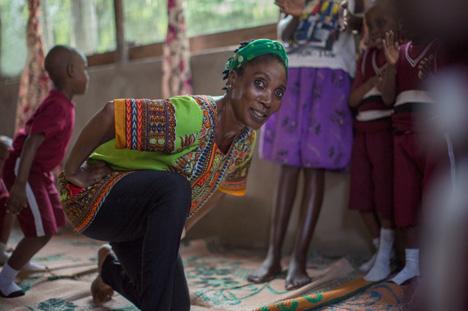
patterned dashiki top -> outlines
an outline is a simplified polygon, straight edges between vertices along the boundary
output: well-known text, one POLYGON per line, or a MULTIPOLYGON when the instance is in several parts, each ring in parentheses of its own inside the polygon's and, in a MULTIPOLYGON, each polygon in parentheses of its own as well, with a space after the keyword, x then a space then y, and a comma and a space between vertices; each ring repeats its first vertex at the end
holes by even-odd
POLYGON ((107 195, 120 179, 136 170, 159 170, 175 172, 186 177, 192 185, 192 202, 190 216, 203 206, 214 193, 218 190, 231 195, 244 196, 246 189, 246 180, 256 138, 256 132, 245 127, 235 139, 228 152, 224 155, 215 143, 216 101, 210 96, 180 96, 164 100, 134 99, 114 99, 115 121, 115 134, 116 138, 98 147, 89 158, 105 162, 115 170, 99 182, 83 190, 69 183, 61 175, 60 182, 61 196, 67 218, 74 227, 75 231, 81 232, 89 226, 98 212, 107 195))

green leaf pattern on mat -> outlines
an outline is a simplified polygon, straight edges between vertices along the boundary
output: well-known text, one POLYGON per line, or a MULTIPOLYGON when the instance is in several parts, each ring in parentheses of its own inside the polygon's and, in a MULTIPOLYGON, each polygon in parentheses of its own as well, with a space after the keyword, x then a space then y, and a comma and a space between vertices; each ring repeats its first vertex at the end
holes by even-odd
POLYGON ((257 295, 263 291, 267 291, 272 294, 277 295, 283 294, 287 292, 286 290, 276 290, 268 284, 254 284, 243 281, 248 274, 252 272, 250 269, 243 268, 241 261, 231 260, 225 260, 217 258, 215 262, 210 261, 210 257, 194 256, 185 259, 184 262, 187 278, 190 286, 193 286, 199 289, 194 292, 195 296, 210 304, 217 306, 226 305, 234 306, 240 304, 247 299, 253 296, 257 295))
POLYGON ((77 306, 73 303, 62 299, 56 298, 52 298, 38 304, 38 310, 45 311, 72 311, 77 310, 77 306))
POLYGON ((305 299, 310 302, 314 304, 319 302, 323 300, 324 298, 323 294, 321 293, 313 293, 315 294, 311 294, 304 296, 305 299))
POLYGON ((279 306, 280 311, 293 311, 297 310, 297 309, 299 305, 297 301, 294 301, 288 306, 285 304, 279 306))

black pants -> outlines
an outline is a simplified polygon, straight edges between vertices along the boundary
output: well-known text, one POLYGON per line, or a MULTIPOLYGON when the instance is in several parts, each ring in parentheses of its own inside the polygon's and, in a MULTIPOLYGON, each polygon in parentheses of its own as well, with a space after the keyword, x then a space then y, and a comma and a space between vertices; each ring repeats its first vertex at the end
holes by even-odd
POLYGON ((117 258, 109 255, 102 266, 102 277, 105 282, 141 309, 154 311, 165 310, 183 311, 190 309, 190 299, 182 263, 178 255, 181 234, 191 203, 191 186, 185 178, 174 173, 155 171, 137 171, 125 177, 115 185, 99 210, 91 225, 82 233, 91 238, 110 242, 117 258))

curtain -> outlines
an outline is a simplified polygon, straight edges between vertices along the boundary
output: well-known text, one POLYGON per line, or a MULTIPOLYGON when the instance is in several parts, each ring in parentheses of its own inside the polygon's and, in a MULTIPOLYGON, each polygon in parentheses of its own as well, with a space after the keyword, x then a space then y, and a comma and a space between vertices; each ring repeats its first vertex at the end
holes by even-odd
POLYGON ((40 0, 28 0, 28 5, 29 15, 27 25, 27 57, 25 66, 20 79, 19 92, 16 117, 16 129, 23 127, 28 119, 34 112, 37 107, 47 95, 50 87, 48 77, 43 65, 45 57, 43 47, 42 32, 40 24, 40 0))
POLYGON ((168 26, 167 33, 163 50, 163 69, 162 90, 164 98, 177 95, 192 94, 192 86, 190 66, 190 58, 189 41, 186 32, 186 27, 183 4, 183 0, 167 0, 168 20, 168 26))

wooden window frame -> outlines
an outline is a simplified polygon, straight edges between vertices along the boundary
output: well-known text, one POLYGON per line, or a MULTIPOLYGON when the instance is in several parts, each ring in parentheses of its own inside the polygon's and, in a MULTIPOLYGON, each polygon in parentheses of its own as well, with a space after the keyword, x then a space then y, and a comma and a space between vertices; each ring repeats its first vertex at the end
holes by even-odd
MULTIPOLYGON (((220 32, 211 34, 196 36, 189 38, 190 44, 190 50, 193 55, 201 52, 207 50, 237 45, 241 42, 256 38, 263 38, 276 39, 277 35, 276 28, 276 23, 247 28, 238 29, 230 31, 220 32)), ((162 57, 163 53, 163 42, 156 43, 131 47, 124 47, 124 53, 128 53, 128 61, 150 58, 155 58, 162 57)), ((103 53, 88 55, 88 66, 95 66, 112 64, 122 62, 122 58, 117 50, 103 53)))

